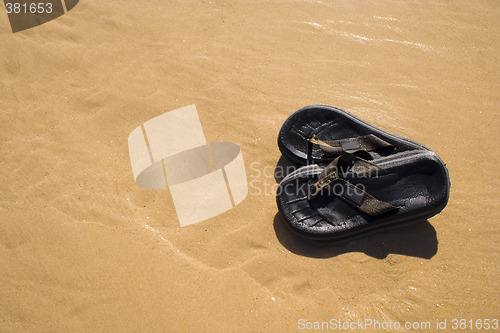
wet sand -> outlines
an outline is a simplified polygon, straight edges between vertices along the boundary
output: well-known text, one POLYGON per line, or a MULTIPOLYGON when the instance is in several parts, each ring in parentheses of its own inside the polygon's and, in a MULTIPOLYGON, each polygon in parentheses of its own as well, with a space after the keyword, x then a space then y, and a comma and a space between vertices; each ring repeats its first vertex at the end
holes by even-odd
POLYGON ((500 61, 500 6, 496 1, 413 3, 385 1, 374 3, 311 1, 132 1, 108 2, 89 0, 80 2, 72 11, 44 25, 13 34, 0 3, 0 315, 0 331, 265 331, 288 332, 298 330, 298 320, 316 321, 372 319, 397 322, 432 322, 447 320, 447 331, 451 331, 452 319, 498 319, 500 307, 498 225, 500 218, 498 169, 500 61), (341 107, 385 130, 414 139, 436 151, 448 165, 452 186, 449 204, 441 214, 419 224, 374 235, 339 246, 314 247, 289 234, 277 213, 273 172, 281 156, 276 144, 277 131, 288 115, 300 107, 317 102, 341 107), (241 146, 250 183, 249 196, 233 210, 201 223, 180 228, 169 191, 144 190, 134 184, 126 140, 131 131, 149 118, 195 103, 208 141, 230 141, 241 146))

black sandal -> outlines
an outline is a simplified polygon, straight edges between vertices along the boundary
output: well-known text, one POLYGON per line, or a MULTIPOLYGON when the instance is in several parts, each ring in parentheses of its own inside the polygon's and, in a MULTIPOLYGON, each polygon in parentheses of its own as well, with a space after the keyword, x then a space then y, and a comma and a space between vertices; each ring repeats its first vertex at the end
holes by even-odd
POLYGON ((348 152, 368 160, 373 160, 389 155, 408 151, 423 150, 431 150, 421 144, 400 136, 389 133, 363 121, 341 109, 325 105, 311 105, 300 109, 289 116, 282 126, 278 136, 278 145, 280 150, 285 157, 298 165, 319 164, 329 163, 343 152, 348 152))
POLYGON ((295 232, 301 236, 311 240, 328 241, 348 240, 368 232, 399 226, 428 219, 441 211, 446 205, 449 197, 450 183, 447 169, 439 157, 432 151, 423 151, 378 158, 376 162, 363 160, 349 153, 342 153, 325 168, 315 165, 304 166, 290 174, 280 182, 277 192, 277 204, 284 217, 285 223, 295 232))

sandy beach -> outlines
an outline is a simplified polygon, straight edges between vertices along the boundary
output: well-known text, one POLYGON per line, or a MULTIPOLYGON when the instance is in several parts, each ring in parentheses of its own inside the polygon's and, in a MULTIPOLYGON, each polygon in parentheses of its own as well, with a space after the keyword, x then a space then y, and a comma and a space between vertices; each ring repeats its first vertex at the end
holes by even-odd
POLYGON ((419 324, 408 330, 381 328, 367 331, 435 332, 437 323, 447 321, 441 332, 483 332, 475 326, 477 321, 500 319, 499 199, 498 146, 500 139, 500 5, 497 1, 369 2, 306 0, 238 1, 108 1, 82 0, 73 10, 43 25, 13 34, 4 4, 0 3, 0 256, 0 332, 305 332, 300 323, 376 321, 419 324), (313 246, 288 232, 275 203, 276 180, 273 173, 281 157, 275 138, 284 120, 297 108, 318 103, 340 107, 387 131, 413 139, 433 149, 447 164, 452 185, 448 207, 428 221, 376 234, 341 245, 313 246), (149 119, 195 103, 208 142, 228 141, 240 145, 249 183, 249 196, 232 210, 202 222, 181 228, 169 190, 150 190, 137 187, 132 174, 127 139, 130 132, 149 119), (466 327, 454 329, 454 320, 466 320, 466 327))

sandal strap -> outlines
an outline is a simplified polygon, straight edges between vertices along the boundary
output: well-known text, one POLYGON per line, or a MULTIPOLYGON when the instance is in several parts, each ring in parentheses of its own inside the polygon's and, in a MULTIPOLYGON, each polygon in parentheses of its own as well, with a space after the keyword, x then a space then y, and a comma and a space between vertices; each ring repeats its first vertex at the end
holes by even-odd
POLYGON ((309 145, 308 154, 313 152, 311 144, 319 145, 325 156, 337 156, 343 152, 354 153, 361 151, 368 152, 389 147, 394 148, 394 146, 388 142, 380 138, 373 134, 370 134, 362 136, 329 141, 320 140, 316 134, 314 134, 308 138, 309 145))
POLYGON ((388 174, 387 171, 371 163, 361 160, 350 154, 342 154, 331 163, 322 171, 317 182, 313 184, 309 189, 308 199, 312 200, 318 196, 326 188, 336 196, 346 201, 361 211, 371 216, 376 216, 396 210, 400 208, 389 203, 378 199, 367 192, 362 188, 353 184, 341 176, 347 171, 342 169, 347 166, 351 172, 356 174, 368 164, 370 168, 363 173, 370 178, 375 177, 374 170, 378 175, 383 174, 388 174))
POLYGON ((320 178, 326 177, 329 174, 333 172, 343 174, 350 172, 358 177, 363 178, 371 178, 389 174, 389 172, 376 164, 366 160, 360 158, 352 154, 348 153, 343 153, 335 159, 328 165, 324 168, 320 175, 320 178))

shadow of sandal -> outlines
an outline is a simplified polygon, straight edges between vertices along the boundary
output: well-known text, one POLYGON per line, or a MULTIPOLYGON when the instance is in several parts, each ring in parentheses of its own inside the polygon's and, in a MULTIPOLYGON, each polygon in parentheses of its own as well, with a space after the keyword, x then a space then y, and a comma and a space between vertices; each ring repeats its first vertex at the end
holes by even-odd
POLYGON ((326 243, 313 242, 303 239, 295 234, 286 226, 282 216, 279 212, 275 215, 274 222, 274 227, 276 235, 280 243, 291 252, 300 255, 315 258, 328 258, 351 252, 362 252, 376 259, 384 259, 390 254, 398 254, 426 259, 430 259, 437 253, 438 245, 436 230, 427 220, 417 223, 392 229, 385 230, 361 236, 353 240, 339 243, 324 242, 326 243))

